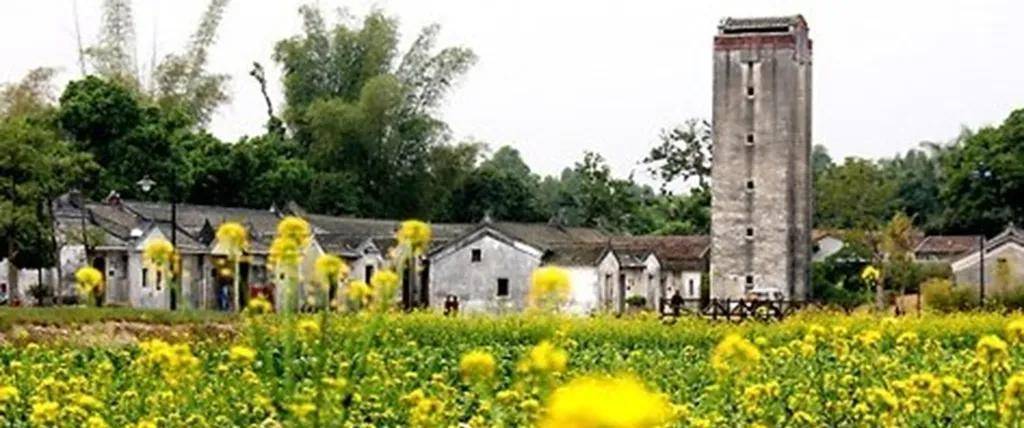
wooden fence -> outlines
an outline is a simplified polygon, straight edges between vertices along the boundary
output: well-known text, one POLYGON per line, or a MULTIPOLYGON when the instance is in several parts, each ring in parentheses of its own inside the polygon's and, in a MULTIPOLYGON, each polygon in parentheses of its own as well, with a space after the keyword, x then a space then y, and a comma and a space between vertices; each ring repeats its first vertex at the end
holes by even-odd
POLYGON ((749 319, 763 321, 778 321, 804 308, 811 307, 824 308, 819 303, 807 301, 773 300, 728 299, 711 299, 705 302, 700 299, 663 299, 659 301, 658 309, 660 314, 677 317, 683 315, 704 317, 712 320, 737 321, 743 321, 749 319))

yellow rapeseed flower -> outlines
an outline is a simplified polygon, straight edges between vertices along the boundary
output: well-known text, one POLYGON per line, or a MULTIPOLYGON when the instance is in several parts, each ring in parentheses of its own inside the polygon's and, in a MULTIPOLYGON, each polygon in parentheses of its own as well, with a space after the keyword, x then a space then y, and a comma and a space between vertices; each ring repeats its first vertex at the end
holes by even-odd
POLYGON ((525 362, 526 368, 530 371, 545 373, 561 372, 565 370, 568 359, 567 352, 556 347, 549 341, 544 340, 530 350, 527 358, 525 362))
POLYGON ((1008 345, 1003 340, 996 336, 992 335, 988 335, 981 338, 976 345, 975 354, 975 363, 982 368, 991 371, 999 371, 1008 369, 1008 364, 1009 356, 1008 345))
POLYGON ((302 259, 303 251, 302 245, 297 241, 281 237, 277 237, 272 242, 268 253, 268 264, 270 268, 275 269, 281 268, 286 269, 293 269, 297 267, 302 259))
POLYGON ((90 266, 84 266, 75 272, 76 287, 81 295, 84 297, 90 297, 102 293, 104 280, 103 273, 96 269, 90 266))
POLYGON ((0 406, 8 402, 16 400, 19 396, 18 389, 12 386, 2 386, 0 389, 0 406))
POLYGON ((1019 318, 1008 323, 1005 329, 1007 339, 1012 343, 1017 344, 1024 344, 1024 318, 1019 318))
POLYGON ((287 216, 278 223, 277 230, 277 237, 290 240, 304 247, 311 235, 311 230, 308 222, 299 217, 291 216, 287 216))
POLYGON ((427 223, 417 220, 407 220, 402 223, 396 234, 396 238, 400 245, 404 245, 409 247, 415 255, 421 255, 427 248, 431 239, 431 228, 427 223))
POLYGON ((306 402, 294 404, 287 406, 289 412, 299 419, 302 420, 306 418, 311 414, 316 411, 316 405, 312 403, 306 402))
POLYGON ((150 241, 145 245, 143 253, 143 258, 146 264, 151 268, 158 271, 166 271, 170 266, 174 258, 175 248, 170 242, 162 238, 157 238, 150 241))
POLYGON ((877 268, 873 266, 869 265, 863 269, 860 276, 862 280, 868 283, 874 284, 880 279, 881 275, 881 271, 877 268))
POLYGON ((462 356, 459 366, 461 376, 467 380, 485 380, 491 378, 494 374, 496 367, 496 362, 494 356, 487 352, 482 350, 475 350, 469 352, 462 356))
POLYGON ((314 268, 316 276, 316 280, 322 285, 326 287, 332 284, 339 284, 349 273, 349 268, 345 262, 339 257, 331 254, 323 254, 318 257, 314 264, 314 268))
POLYGON ((1020 421, 1024 416, 1024 372, 1013 375, 1009 378, 1003 391, 1002 398, 1000 404, 1000 411, 1004 424, 1010 426, 1012 421, 1020 421))
POLYGON ((349 283, 346 290, 346 297, 351 301, 364 305, 368 303, 372 296, 372 291, 369 285, 362 281, 355 280, 349 283))
POLYGON ((265 314, 273 312, 273 307, 269 301, 262 297, 257 297, 250 300, 247 306, 246 311, 252 314, 265 314))
POLYGON ((730 334, 721 341, 714 349, 711 356, 711 363, 713 368, 720 373, 739 372, 743 372, 755 366, 760 360, 761 354, 757 347, 739 335, 735 334, 730 334))
POLYGON ((297 329, 302 337, 308 340, 313 338, 320 333, 320 326, 315 320, 309 319, 302 319, 297 324, 297 329))
POLYGON ((571 286, 569 272, 562 268, 555 266, 547 266, 535 269, 531 276, 531 287, 529 293, 529 298, 531 305, 545 307, 550 305, 556 307, 564 301, 569 295, 571 286))
POLYGON ((59 407, 58 403, 50 401, 41 401, 34 404, 29 418, 32 424, 39 426, 47 425, 56 422, 59 412, 59 407))
POLYGON ((545 428, 571 427, 578 428, 649 428, 665 426, 673 420, 673 408, 665 396, 648 390, 643 384, 631 377, 582 377, 574 380, 554 391, 550 397, 540 427, 545 428))
POLYGON ((248 247, 248 234, 245 228, 242 224, 235 222, 225 222, 219 226, 216 232, 216 238, 219 244, 228 252, 231 257, 240 257, 248 247))
POLYGON ((370 280, 370 284, 373 290, 377 295, 382 303, 388 302, 391 297, 397 289, 400 281, 399 275, 392 270, 388 269, 382 269, 374 272, 370 280))
POLYGON ((231 347, 229 351, 229 359, 232 361, 244 364, 251 364, 255 359, 256 355, 256 351, 250 347, 239 345, 231 347))

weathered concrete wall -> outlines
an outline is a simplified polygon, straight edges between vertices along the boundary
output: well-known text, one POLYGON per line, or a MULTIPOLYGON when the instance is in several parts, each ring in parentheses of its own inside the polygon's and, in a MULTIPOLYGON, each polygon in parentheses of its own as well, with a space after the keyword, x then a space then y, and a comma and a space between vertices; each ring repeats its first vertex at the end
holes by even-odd
POLYGON ((749 287, 777 287, 798 298, 805 296, 809 278, 811 201, 810 156, 810 93, 811 81, 810 43, 805 31, 798 29, 789 33, 722 35, 717 36, 714 55, 713 122, 714 143, 711 270, 712 296, 720 298, 741 297, 749 287), (747 284, 747 276, 752 277, 753 283, 747 284))
POLYGON ((618 308, 619 293, 618 288, 618 277, 619 263, 613 253, 608 252, 598 265, 599 309, 606 311, 612 311, 618 308))
POLYGON ((482 234, 467 244, 431 258, 430 283, 429 290, 431 307, 441 310, 447 295, 458 296, 461 312, 499 312, 507 310, 520 311, 526 306, 531 273, 541 264, 541 255, 539 251, 531 251, 519 246, 515 246, 486 234, 482 234), (509 297, 497 297, 498 278, 509 279, 509 297), (478 263, 470 261, 473 249, 481 250, 481 259, 478 263))
POLYGON ((571 292, 569 298, 564 308, 565 312, 579 315, 591 313, 599 309, 598 302, 599 287, 598 284, 598 271, 596 267, 588 266, 580 266, 576 267, 564 267, 569 272, 571 284, 571 292))
MULTIPOLYGON (((985 258, 985 284, 986 296, 992 296, 1011 291, 1016 288, 1024 285, 1024 248, 1013 243, 1009 243, 986 253, 985 258)), ((980 260, 976 252, 963 260, 954 263, 954 277, 958 286, 965 286, 979 291, 980 277, 980 260)))

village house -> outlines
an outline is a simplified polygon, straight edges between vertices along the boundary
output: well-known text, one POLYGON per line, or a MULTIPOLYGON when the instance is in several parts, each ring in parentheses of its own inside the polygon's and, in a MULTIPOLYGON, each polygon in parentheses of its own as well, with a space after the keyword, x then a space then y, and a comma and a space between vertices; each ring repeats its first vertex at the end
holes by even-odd
POLYGON ((984 275, 985 295, 990 296, 1007 292, 1014 288, 1024 285, 1024 231, 1014 225, 1010 225, 1001 233, 992 239, 985 241, 983 258, 980 245, 981 239, 976 240, 974 250, 966 253, 951 263, 951 267, 957 286, 963 286, 970 287, 979 291, 979 286, 982 282, 982 271, 984 275))
POLYGON ((435 249, 429 256, 431 273, 429 277, 430 305, 441 309, 446 301, 456 300, 461 310, 476 312, 518 311, 527 307, 531 273, 537 268, 546 265, 555 265, 565 268, 570 274, 571 290, 564 311, 582 314, 603 310, 618 312, 626 311, 628 301, 641 308, 656 309, 660 299, 668 298, 678 291, 684 299, 700 298, 702 275, 706 272, 709 243, 707 236, 645 237, 613 237, 593 229, 564 227, 553 222, 545 224, 506 223, 486 221, 463 236, 435 249))
MULTIPOLYGON (((543 265, 546 257, 550 257, 553 249, 578 244, 600 244, 608 239, 604 234, 594 229, 565 227, 554 223, 526 223, 492 222, 486 219, 480 224, 447 244, 436 247, 428 256, 430 274, 428 280, 429 306, 442 309, 446 300, 456 299, 461 310, 476 312, 520 311, 526 307, 531 274, 537 268, 543 265)), ((584 297, 582 302, 570 302, 570 307, 587 304, 590 299, 584 297)), ((581 293, 574 289, 572 296, 581 293)))
POLYGON ((934 235, 923 237, 914 250, 914 257, 916 261, 923 263, 941 263, 948 264, 953 262, 965 255, 980 248, 982 241, 982 236, 978 235, 934 235))

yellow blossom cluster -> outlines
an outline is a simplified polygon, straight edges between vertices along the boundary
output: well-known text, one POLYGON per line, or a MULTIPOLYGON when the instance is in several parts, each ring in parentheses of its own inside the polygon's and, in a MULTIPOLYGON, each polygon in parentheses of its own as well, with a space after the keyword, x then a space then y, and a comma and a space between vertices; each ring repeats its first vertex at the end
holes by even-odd
POLYGON ((567 270, 556 266, 547 266, 536 269, 532 274, 529 293, 529 299, 532 305, 536 307, 547 308, 556 308, 567 299, 571 290, 571 283, 570 276, 567 270))

